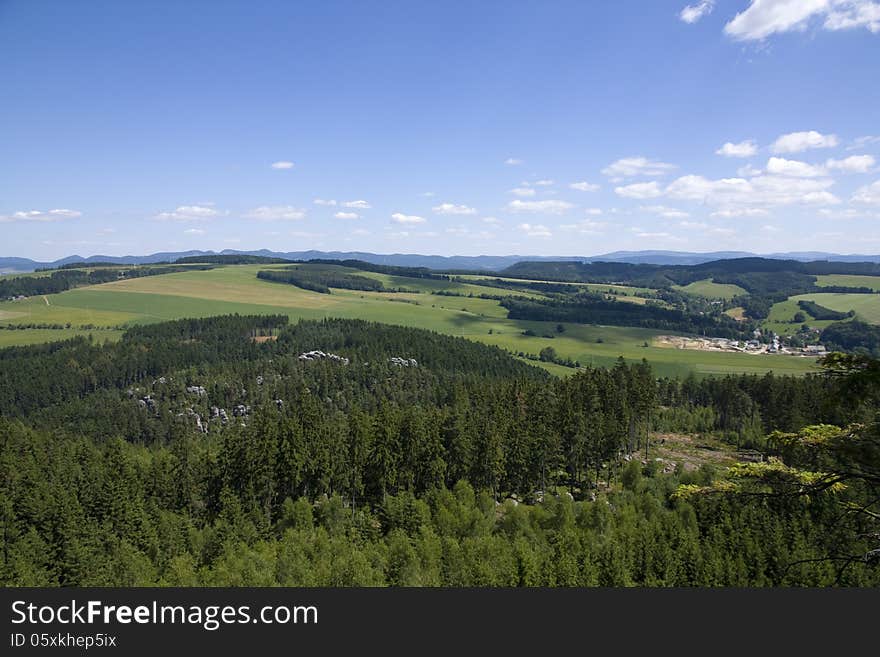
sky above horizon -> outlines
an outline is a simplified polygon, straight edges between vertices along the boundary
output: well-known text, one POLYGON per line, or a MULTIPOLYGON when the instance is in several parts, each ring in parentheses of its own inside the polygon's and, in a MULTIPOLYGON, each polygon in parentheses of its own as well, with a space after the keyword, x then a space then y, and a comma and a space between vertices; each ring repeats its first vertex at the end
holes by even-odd
POLYGON ((505 2, 84 2, 0 0, 0 255, 49 260, 72 254, 134 255, 194 249, 332 250, 453 255, 593 255, 618 250, 880 252, 880 0, 652 0, 505 2))

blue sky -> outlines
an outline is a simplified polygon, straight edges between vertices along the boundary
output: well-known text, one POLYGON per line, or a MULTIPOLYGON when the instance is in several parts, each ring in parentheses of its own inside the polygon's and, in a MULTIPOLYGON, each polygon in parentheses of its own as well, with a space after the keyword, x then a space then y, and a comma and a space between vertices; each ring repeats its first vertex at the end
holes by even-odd
POLYGON ((621 249, 880 252, 880 2, 873 0, 616 0, 612 2, 131 2, 0 0, 0 255, 50 259, 74 253, 120 255, 191 249, 353 250, 450 254, 590 255, 621 249))

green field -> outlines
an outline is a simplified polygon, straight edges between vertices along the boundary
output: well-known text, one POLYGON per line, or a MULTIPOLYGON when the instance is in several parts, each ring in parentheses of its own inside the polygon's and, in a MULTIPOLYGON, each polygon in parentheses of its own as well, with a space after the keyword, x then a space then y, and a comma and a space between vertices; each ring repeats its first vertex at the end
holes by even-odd
MULTIPOLYGON (((519 353, 536 354, 544 347, 553 346, 559 356, 590 365, 611 365, 620 355, 629 360, 648 359, 661 375, 718 374, 733 372, 761 373, 771 370, 781 373, 799 374, 816 369, 811 359, 671 349, 652 345, 660 332, 646 329, 566 324, 564 333, 556 333, 556 323, 507 319, 507 313, 496 300, 432 295, 429 290, 448 289, 464 294, 496 292, 481 286, 432 280, 370 275, 397 287, 425 290, 421 293, 381 293, 334 289, 332 294, 320 294, 284 284, 256 279, 257 271, 278 266, 246 265, 139 278, 77 289, 19 302, 0 303, 0 323, 67 323, 112 327, 156 322, 184 317, 200 317, 220 314, 282 313, 294 320, 336 316, 412 326, 464 337, 519 353), (529 328, 538 336, 522 335, 529 328)), ((78 333, 93 333, 99 339, 114 339, 119 333, 111 330, 32 330, 0 331, 0 346, 6 333, 15 344, 49 341, 78 333)), ((573 369, 546 363, 540 365, 557 374, 570 374, 573 369)))
MULTIPOLYGON (((768 319, 764 322, 764 326, 780 334, 790 334, 796 332, 801 324, 791 324, 791 319, 800 309, 796 303, 800 300, 808 300, 813 301, 824 307, 841 312, 855 311, 857 318, 869 323, 880 324, 880 295, 870 294, 830 293, 810 293, 791 297, 785 301, 776 304, 772 307, 768 319)), ((812 327, 822 329, 835 322, 835 320, 817 320, 810 318, 808 314, 806 324, 812 327)))
POLYGON ((0 330, 0 348, 38 343, 52 342, 67 339, 79 335, 85 336, 92 335, 95 340, 101 342, 109 340, 114 341, 120 338, 124 331, 105 329, 82 330, 72 329, 27 329, 23 330, 0 330))
POLYGON ((825 275, 817 276, 816 285, 821 287, 832 286, 861 287, 866 287, 874 290, 880 292, 880 276, 872 276, 850 275, 835 274, 833 275, 825 275))
POLYGON ((740 295, 748 295, 747 291, 741 287, 733 284, 724 284, 716 283, 711 279, 696 281, 685 286, 675 286, 675 288, 683 292, 712 299, 723 299, 728 300, 740 295))

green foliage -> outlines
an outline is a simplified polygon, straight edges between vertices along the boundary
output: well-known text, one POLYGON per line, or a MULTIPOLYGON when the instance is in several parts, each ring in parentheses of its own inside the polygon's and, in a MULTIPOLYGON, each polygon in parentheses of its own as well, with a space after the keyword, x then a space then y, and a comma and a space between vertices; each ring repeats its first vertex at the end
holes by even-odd
MULTIPOLYGON (((81 340, 0 351, 0 583, 7 585, 402 586, 652 586, 877 585, 873 569, 849 570, 841 579, 818 560, 836 545, 861 550, 865 527, 835 524, 834 510, 820 493, 791 500, 764 494, 743 500, 715 493, 737 489, 765 493, 778 489, 835 490, 840 503, 859 504, 865 491, 858 482, 835 488, 835 458, 876 464, 875 435, 843 420, 872 412, 862 404, 843 406, 833 400, 849 377, 735 377, 659 381, 646 363, 582 370, 557 380, 495 348, 420 330, 341 319, 287 324, 286 316, 226 316, 132 328, 118 344, 97 345, 81 340), (747 437, 758 426, 778 430, 768 445, 781 459, 736 467, 722 480, 709 469, 665 474, 631 456, 658 423, 702 426, 747 437), (317 350, 326 357, 302 360, 299 355, 317 350)), ((836 367, 854 369, 872 380, 868 362, 836 359, 836 367)))
POLYGON ((282 270, 269 270, 257 272, 257 278, 268 281, 292 284, 300 288, 326 294, 331 294, 330 287, 337 288, 370 291, 387 291, 381 281, 363 276, 349 273, 339 267, 311 265, 294 265, 282 270))

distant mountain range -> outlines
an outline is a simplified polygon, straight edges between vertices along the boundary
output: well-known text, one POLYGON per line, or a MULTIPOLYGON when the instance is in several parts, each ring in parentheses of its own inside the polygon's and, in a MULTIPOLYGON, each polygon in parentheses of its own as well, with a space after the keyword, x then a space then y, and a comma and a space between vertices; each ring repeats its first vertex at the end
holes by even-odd
MULTIPOLYGON (((519 255, 497 256, 449 256, 410 254, 378 254, 363 252, 314 251, 278 252, 264 249, 253 251, 222 250, 219 255, 256 255, 294 260, 325 259, 355 259, 377 264, 416 267, 445 270, 474 270, 499 271, 521 261, 545 261, 618 262, 666 265, 694 265, 712 261, 755 256, 760 255, 767 258, 807 261, 824 260, 842 262, 880 262, 880 255, 845 255, 822 252, 794 252, 765 254, 731 251, 703 253, 668 251, 620 251, 592 256, 535 256, 519 255)), ((181 252, 163 252, 142 256, 116 256, 96 255, 85 257, 74 255, 51 262, 39 262, 25 258, 11 257, 0 257, 0 273, 29 272, 39 268, 49 268, 71 263, 110 262, 120 264, 149 264, 159 262, 173 262, 182 257, 208 255, 217 255, 219 252, 194 250, 181 252)))

